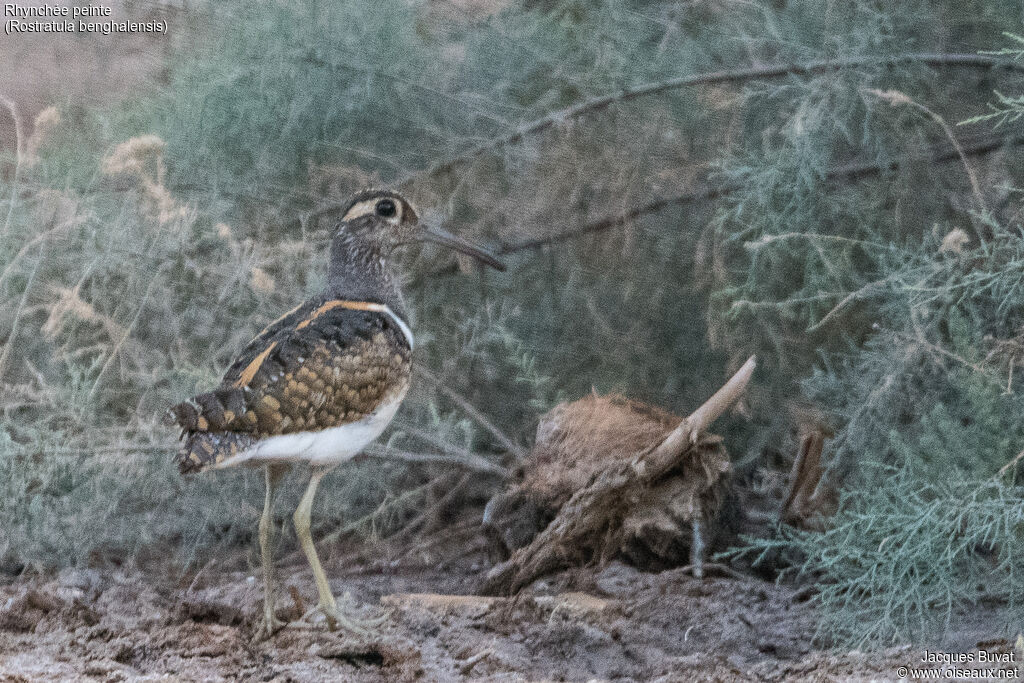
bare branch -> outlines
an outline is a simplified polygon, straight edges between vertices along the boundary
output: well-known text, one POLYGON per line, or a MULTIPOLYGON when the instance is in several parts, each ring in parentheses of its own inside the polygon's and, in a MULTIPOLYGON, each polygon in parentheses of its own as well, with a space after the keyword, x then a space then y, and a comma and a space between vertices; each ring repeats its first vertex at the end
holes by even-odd
POLYGON ((509 474, 507 469, 488 461, 482 457, 474 455, 465 456, 455 455, 420 453, 390 449, 373 446, 362 452, 367 457, 385 460, 396 460, 419 463, 441 463, 475 471, 484 472, 506 478, 509 474))
POLYGON ((801 529, 821 531, 825 528, 827 519, 834 515, 838 507, 838 492, 832 484, 823 481, 825 469, 822 464, 822 456, 826 432, 821 429, 813 429, 801 438, 801 444, 791 470, 787 493, 779 512, 778 521, 801 529))
MULTIPOLYGON (((750 380, 756 367, 756 356, 751 356, 731 378, 708 400, 686 419, 689 429, 693 433, 699 433, 704 431, 736 401, 744 391, 750 380)), ((671 433, 667 440, 672 438, 671 433)))
MULTIPOLYGON (((847 69, 869 66, 893 67, 902 64, 920 63, 935 67, 956 67, 988 70, 999 69, 1024 73, 1024 64, 1011 60, 976 54, 909 53, 890 57, 867 56, 836 60, 822 60, 800 63, 717 71, 675 78, 641 85, 590 99, 578 104, 553 112, 521 126, 512 132, 476 146, 453 158, 407 176, 396 183, 399 188, 451 171, 475 159, 485 153, 513 144, 564 122, 603 110, 612 105, 685 87, 737 83, 791 76, 814 75, 847 69)), ((331 202, 308 212, 294 222, 303 224, 338 210, 344 205, 331 202)))
POLYGON ((699 438, 717 418, 721 416, 743 393, 751 378, 756 367, 756 356, 751 356, 737 372, 713 395, 668 435, 645 459, 648 467, 653 467, 654 471, 644 476, 656 476, 666 469, 690 446, 697 443, 699 438))
POLYGON ((8 233, 18 193, 19 174, 24 161, 26 143, 23 125, 16 103, 0 94, 0 102, 9 112, 14 124, 16 155, 14 171, 11 183, 11 193, 7 212, 3 228, 0 235, 4 235, 8 233))
POLYGON ((418 373, 435 385, 437 389, 458 405, 465 413, 490 433, 511 453, 519 460, 525 459, 527 451, 516 443, 467 400, 445 384, 432 372, 418 363, 416 369, 418 373))
POLYGON ((884 291, 884 286, 894 278, 889 277, 868 283, 857 290, 849 293, 816 323, 808 326, 807 331, 810 334, 814 334, 830 323, 834 319, 848 306, 852 303, 856 301, 880 294, 884 291))
POLYGON ((991 479, 997 479, 1005 474, 1024 458, 1024 451, 1021 451, 1012 459, 1000 468, 1000 470, 991 479))
POLYGON ((909 53, 892 57, 876 57, 870 56, 836 60, 822 60, 796 64, 778 65, 712 72, 670 79, 626 89, 620 92, 599 96, 549 114, 521 126, 511 133, 479 145, 452 159, 435 165, 400 181, 399 186, 450 171, 487 152, 519 142, 525 138, 567 121, 600 111, 612 105, 676 89, 700 85, 712 85, 770 79, 786 76, 814 75, 846 69, 870 66, 893 66, 910 63, 920 63, 938 67, 962 67, 984 69, 1002 68, 1011 71, 1024 72, 1024 64, 1010 60, 974 54, 909 53))
MULTIPOLYGON (((987 214, 988 212, 976 173, 950 125, 939 113, 899 91, 883 91, 876 89, 867 89, 865 92, 888 102, 893 106, 908 105, 921 112, 936 122, 957 152, 971 184, 972 191, 978 208, 981 212, 987 214)), ((979 238, 984 245, 985 239, 981 231, 975 226, 979 238)))
MULTIPOLYGON (((726 182, 718 185, 669 197, 659 198, 617 215, 604 217, 554 235, 509 244, 494 250, 501 256, 554 244, 625 225, 642 216, 658 212, 673 206, 680 206, 725 196, 741 189, 742 184, 726 182)), ((1024 136, 1018 135, 1007 136, 990 135, 980 138, 974 143, 962 144, 959 150, 951 146, 934 147, 928 154, 909 156, 884 163, 853 163, 834 168, 825 175, 828 182, 851 181, 874 177, 908 164, 937 164, 960 159, 962 154, 966 156, 979 156, 989 154, 1008 146, 1024 145, 1024 136)), ((453 274, 459 271, 455 263, 424 274, 426 278, 453 274)))

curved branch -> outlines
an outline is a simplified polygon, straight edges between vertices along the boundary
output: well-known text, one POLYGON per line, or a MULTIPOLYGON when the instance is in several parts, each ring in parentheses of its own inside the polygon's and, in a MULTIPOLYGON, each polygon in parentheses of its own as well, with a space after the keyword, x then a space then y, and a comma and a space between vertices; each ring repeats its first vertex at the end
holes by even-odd
MULTIPOLYGON (((494 250, 499 255, 507 255, 569 240, 625 225, 639 217, 661 211, 672 206, 684 205, 713 199, 730 194, 742 188, 742 183, 726 182, 718 185, 669 197, 658 198, 617 215, 604 217, 553 235, 530 239, 505 245, 494 250)), ((959 159, 961 151, 966 156, 978 156, 988 154, 1007 146, 1024 145, 1024 135, 1003 136, 993 135, 984 137, 973 143, 961 145, 962 151, 948 146, 935 148, 928 154, 920 156, 909 156, 882 163, 867 162, 850 164, 834 168, 825 175, 828 182, 853 181, 877 176, 907 163, 941 163, 959 159)), ((459 272, 457 265, 452 264, 429 272, 422 276, 426 278, 449 275, 459 272)))
MULTIPOLYGON (((756 356, 750 356, 740 369, 714 394, 685 420, 691 433, 698 434, 705 431, 741 396, 752 377, 756 366, 756 356)), ((671 433, 666 441, 672 437, 671 433)))
POLYGON ((548 114, 524 125, 506 135, 476 146, 455 157, 407 177, 398 183, 399 188, 417 179, 426 178, 452 170, 486 152, 519 142, 526 137, 543 131, 557 124, 605 109, 611 105, 684 87, 732 83, 794 75, 815 75, 845 69, 869 66, 893 66, 909 63, 920 63, 938 67, 963 67, 989 70, 997 68, 1024 73, 1024 63, 977 54, 908 53, 891 57, 870 56, 718 71, 670 79, 642 85, 597 97, 548 114))
MULTIPOLYGON (((404 188, 417 181, 450 171, 471 161, 483 154, 520 141, 560 123, 603 110, 614 104, 685 87, 729 83, 738 83, 789 76, 814 75, 845 69, 869 66, 893 67, 901 64, 920 63, 935 67, 956 67, 988 70, 1001 69, 1024 74, 1024 63, 985 55, 953 53, 907 53, 890 57, 869 56, 717 71, 675 78, 653 83, 644 84, 617 92, 599 96, 551 113, 521 126, 512 132, 476 146, 457 156, 409 175, 394 184, 399 188, 404 188)), ((290 222, 289 226, 302 225, 341 209, 345 205, 338 202, 330 202, 307 212, 290 222)), ((683 198, 664 200, 662 206, 640 211, 647 213, 678 202, 683 198)), ((695 197, 685 201, 709 198, 698 192, 695 197)))

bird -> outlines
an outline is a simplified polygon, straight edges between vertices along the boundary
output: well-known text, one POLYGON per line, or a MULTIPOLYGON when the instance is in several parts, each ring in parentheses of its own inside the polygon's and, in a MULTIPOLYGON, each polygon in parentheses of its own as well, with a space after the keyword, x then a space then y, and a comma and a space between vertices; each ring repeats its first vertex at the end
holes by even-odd
POLYGON ((506 266, 485 248, 445 231, 436 221, 421 220, 413 206, 399 193, 384 189, 369 189, 356 193, 342 207, 340 219, 332 229, 327 284, 321 293, 287 311, 254 337, 228 367, 219 386, 169 408, 169 419, 182 430, 177 462, 183 475, 240 466, 263 467, 266 486, 264 506, 258 527, 264 588, 264 615, 255 637, 270 637, 286 625, 275 616, 275 574, 273 564, 273 502, 280 479, 292 465, 306 465, 310 471, 309 483, 293 515, 297 538, 313 573, 320 601, 309 613, 321 612, 329 630, 344 629, 359 635, 372 634, 388 615, 363 619, 340 606, 331 591, 310 533, 311 512, 318 486, 325 475, 336 466, 355 457, 389 425, 410 387, 414 340, 392 256, 397 248, 417 242, 433 242, 459 251, 503 272, 506 266))

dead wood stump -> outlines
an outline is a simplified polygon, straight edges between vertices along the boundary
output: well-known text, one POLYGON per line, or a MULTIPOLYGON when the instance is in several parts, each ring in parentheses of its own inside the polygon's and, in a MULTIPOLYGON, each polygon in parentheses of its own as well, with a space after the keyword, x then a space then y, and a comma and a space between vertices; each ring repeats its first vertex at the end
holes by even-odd
POLYGON ((522 484, 492 499, 485 511, 484 528, 496 548, 512 554, 487 573, 480 591, 488 595, 512 595, 544 574, 581 563, 607 561, 620 553, 646 564, 677 561, 680 551, 689 551, 695 575, 700 575, 705 526, 721 505, 730 464, 720 438, 706 433, 705 429, 741 395, 756 367, 752 357, 714 396, 685 420, 650 406, 619 397, 590 397, 556 407, 542 419, 534 452, 530 456, 522 484))

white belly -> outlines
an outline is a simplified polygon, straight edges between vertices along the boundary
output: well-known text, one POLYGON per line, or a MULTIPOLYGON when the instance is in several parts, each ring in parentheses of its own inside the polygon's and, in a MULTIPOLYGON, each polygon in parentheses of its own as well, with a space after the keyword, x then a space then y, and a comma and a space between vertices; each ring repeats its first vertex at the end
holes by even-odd
POLYGON ((390 402, 382 405, 374 412, 358 421, 319 431, 312 431, 269 437, 260 441, 239 454, 216 465, 217 469, 239 465, 275 462, 282 463, 303 462, 315 465, 333 465, 349 460, 380 435, 393 419, 402 401, 403 396, 399 396, 390 402))

